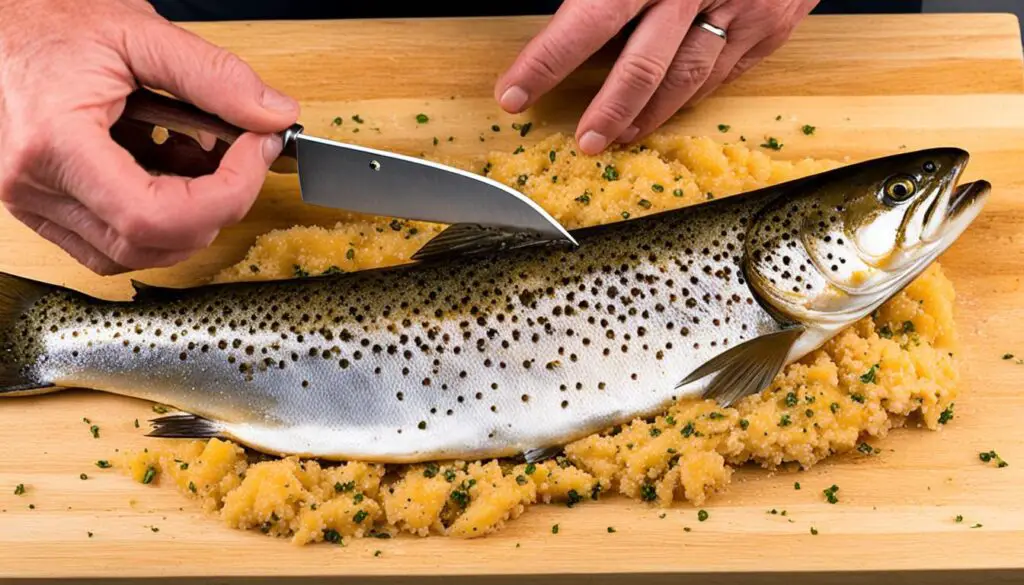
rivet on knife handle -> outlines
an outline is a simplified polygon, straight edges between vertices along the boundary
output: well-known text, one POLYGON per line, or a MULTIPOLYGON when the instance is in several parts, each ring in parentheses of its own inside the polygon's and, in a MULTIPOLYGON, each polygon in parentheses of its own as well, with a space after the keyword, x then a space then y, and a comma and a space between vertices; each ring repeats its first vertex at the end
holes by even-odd
MULTIPOLYGON (((136 161, 149 171, 192 177, 210 174, 216 170, 228 147, 245 131, 189 103, 162 95, 141 87, 128 96, 123 114, 110 129, 112 138, 135 157, 136 161), (200 132, 217 138, 212 150, 205 150, 197 139, 200 132), (168 130, 165 139, 157 141, 156 128, 168 130)), ((303 131, 303 126, 296 124, 282 132, 283 151, 270 169, 279 172, 294 173, 297 169, 295 136, 303 131)))

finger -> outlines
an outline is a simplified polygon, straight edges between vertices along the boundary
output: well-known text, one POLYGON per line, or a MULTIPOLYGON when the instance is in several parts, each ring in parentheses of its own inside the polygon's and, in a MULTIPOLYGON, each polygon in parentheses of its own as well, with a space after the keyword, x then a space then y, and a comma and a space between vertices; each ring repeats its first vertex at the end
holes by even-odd
POLYGON ((792 23, 766 35, 760 24, 747 30, 737 30, 737 40, 729 43, 717 63, 707 82, 690 100, 689 105, 696 105, 723 84, 728 84, 751 69, 777 50, 788 41, 797 24, 818 4, 818 0, 806 0, 791 6, 792 13, 782 16, 782 22, 792 23))
POLYGON ((566 0, 541 32, 528 43, 510 67, 499 79, 495 88, 495 98, 503 109, 511 113, 519 113, 534 103, 538 98, 552 89, 604 45, 647 5, 647 0, 624 0, 608 2, 599 2, 592 0, 566 0))
POLYGON ((586 154, 593 155, 603 151, 612 140, 621 136, 624 141, 630 141, 636 133, 636 128, 630 125, 661 84, 697 12, 697 5, 689 0, 662 0, 646 10, 612 69, 604 85, 581 118, 576 137, 580 148, 586 154))
MULTIPOLYGON (((671 118, 700 88, 707 80, 726 44, 724 39, 699 27, 691 27, 675 55, 661 84, 634 122, 637 131, 634 140, 646 136, 671 118)), ((717 26, 725 27, 715 20, 712 14, 707 19, 717 26)))
POLYGON ((71 134, 86 139, 65 142, 59 147, 58 190, 80 201, 101 220, 134 245, 172 250, 197 249, 207 247, 221 228, 239 222, 248 211, 260 191, 270 165, 280 152, 281 140, 275 135, 242 134, 228 149, 214 174, 193 178, 151 175, 138 166, 130 154, 111 140, 99 124, 83 130, 68 128, 71 134))
POLYGON ((66 252, 77 261, 99 275, 106 276, 120 274, 128 271, 128 269, 114 262, 72 232, 43 217, 14 208, 9 208, 10 214, 45 239, 56 245, 66 252))
POLYGON ((59 194, 19 186, 12 191, 9 207, 23 213, 45 219, 68 231, 78 235, 83 241, 115 263, 128 269, 137 270, 170 266, 182 261, 194 254, 198 250, 184 250, 174 251, 136 246, 112 229, 75 199, 59 194))
POLYGON ((266 85, 250 66, 232 53, 208 42, 197 35, 160 19, 145 19, 144 29, 126 37, 125 60, 129 67, 142 84, 165 90, 235 125, 254 132, 267 133, 281 131, 296 122, 299 112, 299 105, 295 100, 266 85))

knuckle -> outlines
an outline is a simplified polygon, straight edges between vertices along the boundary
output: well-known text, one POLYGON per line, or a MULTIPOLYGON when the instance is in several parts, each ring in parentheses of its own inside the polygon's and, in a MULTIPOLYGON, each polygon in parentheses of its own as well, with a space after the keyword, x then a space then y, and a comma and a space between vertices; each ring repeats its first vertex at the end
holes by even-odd
POLYGON ((631 54, 623 58, 620 68, 622 79, 632 88, 642 90, 648 90, 657 87, 665 76, 668 68, 667 64, 655 58, 642 54, 631 54))
POLYGON ((622 124, 631 121, 635 113, 632 107, 621 101, 612 99, 604 101, 599 107, 598 112, 599 116, 608 120, 616 124, 622 124))
POLYGON ((666 74, 662 84, 665 88, 672 91, 676 91, 693 88, 700 85, 707 80, 712 71, 712 67, 706 64, 700 64, 685 62, 672 66, 666 74))
POLYGON ((531 76, 550 82, 557 80, 559 78, 558 71, 560 65, 566 61, 563 50, 549 41, 544 41, 538 45, 536 53, 529 54, 524 62, 524 68, 529 72, 531 76))
POLYGON ((229 79, 236 82, 250 78, 252 71, 247 64, 234 54, 227 50, 218 47, 213 49, 210 58, 210 66, 212 70, 216 72, 225 79, 229 79))

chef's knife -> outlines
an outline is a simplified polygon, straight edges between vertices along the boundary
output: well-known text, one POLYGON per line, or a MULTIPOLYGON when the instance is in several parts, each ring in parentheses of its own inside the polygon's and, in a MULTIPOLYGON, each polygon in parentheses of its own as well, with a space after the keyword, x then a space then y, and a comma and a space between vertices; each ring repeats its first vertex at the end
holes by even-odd
MULTIPOLYGON (((531 235, 530 239, 576 243, 575 239, 541 207, 521 193, 497 181, 453 167, 399 154, 305 135, 303 125, 296 124, 281 133, 284 149, 270 170, 298 174, 302 200, 311 204, 368 214, 449 224, 473 224, 531 235)), ((193 177, 214 173, 227 147, 244 131, 189 103, 140 88, 128 96, 123 114, 111 129, 112 138, 132 154, 141 165, 151 171, 193 177), (204 133, 217 138, 213 148, 206 150, 195 137, 204 133), (168 130, 163 140, 153 138, 156 127, 168 130)))

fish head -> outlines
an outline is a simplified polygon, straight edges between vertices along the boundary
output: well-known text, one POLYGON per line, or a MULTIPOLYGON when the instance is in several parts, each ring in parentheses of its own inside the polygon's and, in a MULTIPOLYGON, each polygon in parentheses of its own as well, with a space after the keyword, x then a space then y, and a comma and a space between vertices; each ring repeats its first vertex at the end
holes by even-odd
POLYGON ((990 183, 980 181, 956 187, 968 161, 968 152, 958 148, 935 148, 880 158, 842 167, 794 184, 793 189, 772 201, 754 218, 745 243, 744 271, 753 287, 781 320, 834 329, 861 319, 905 287, 956 240, 979 213, 990 193, 990 183))

